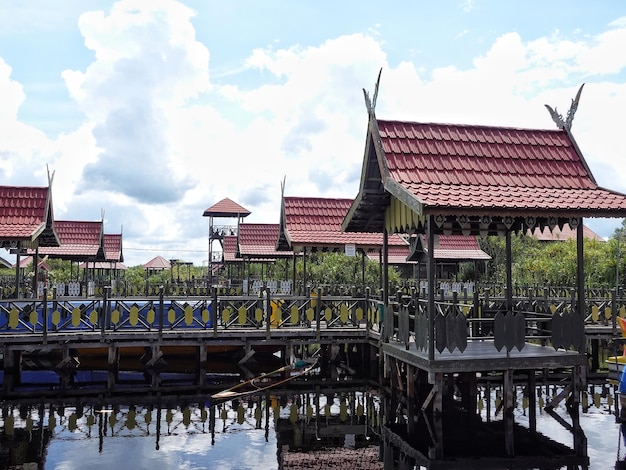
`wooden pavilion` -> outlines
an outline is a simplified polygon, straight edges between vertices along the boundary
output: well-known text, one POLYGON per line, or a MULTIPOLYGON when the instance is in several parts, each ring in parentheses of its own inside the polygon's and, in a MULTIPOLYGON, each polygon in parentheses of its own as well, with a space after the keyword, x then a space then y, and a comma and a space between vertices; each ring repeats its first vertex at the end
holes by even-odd
MULTIPOLYGON (((382 253, 383 245, 383 235, 379 233, 360 232, 356 233, 342 231, 341 224, 354 200, 342 198, 290 197, 282 195, 282 200, 278 240, 276 246, 277 251, 288 250, 294 253, 302 253, 303 259, 304 286, 307 282, 306 265, 308 253, 320 251, 343 252, 350 256, 360 255, 362 260, 362 275, 364 284, 365 259, 368 253, 382 253)), ((387 246, 408 248, 408 241, 403 237, 397 234, 387 238, 387 246)), ((386 264, 383 272, 387 271, 386 264)), ((385 258, 384 263, 389 260, 385 258)))
POLYGON ((208 263, 207 275, 209 284, 213 284, 213 277, 216 271, 223 265, 222 261, 224 249, 224 237, 237 235, 240 225, 245 217, 250 216, 250 211, 228 198, 224 198, 204 211, 203 216, 209 218, 208 257, 207 263, 208 263), (235 225, 223 224, 219 225, 215 225, 215 219, 235 219, 235 225), (220 245, 221 251, 218 257, 214 256, 214 241, 220 245))
MULTIPOLYGON (((45 187, 0 186, 0 246, 8 250, 17 256, 16 264, 15 285, 19 287, 19 277, 20 255, 26 254, 26 250, 31 249, 37 254, 40 248, 55 247, 59 246, 60 242, 54 219, 51 187, 52 179, 49 175, 49 185, 45 187)), ((38 285, 38 273, 36 267, 33 279, 34 286, 38 285)), ((15 297, 19 297, 19 289, 17 289, 15 297)))
MULTIPOLYGON (((469 395, 476 394, 475 379, 477 372, 500 373, 503 381, 504 445, 507 457, 515 456, 514 384, 514 373, 528 374, 528 389, 534 390, 535 371, 548 368, 565 368, 571 370, 571 381, 568 387, 545 408, 551 413, 561 400, 568 399, 571 424, 556 418, 573 433, 574 450, 580 464, 586 461, 586 441, 578 417, 580 390, 584 382, 585 350, 585 288, 583 254, 583 217, 626 217, 626 195, 598 186, 571 132, 571 125, 581 92, 574 100, 566 119, 551 111, 558 128, 554 130, 411 122, 377 119, 375 109, 378 87, 372 99, 364 92, 369 121, 359 191, 342 223, 344 231, 383 233, 383 257, 388 258, 390 237, 395 234, 424 234, 429 247, 436 246, 437 236, 453 234, 468 236, 498 235, 506 238, 507 273, 506 278, 506 300, 493 319, 493 338, 475 341, 470 337, 467 318, 462 312, 449 312, 436 302, 434 249, 427 252, 427 297, 415 313, 414 331, 408 332, 408 321, 401 321, 396 339, 393 325, 386 322, 383 334, 382 355, 386 363, 402 363, 407 370, 405 390, 420 397, 420 390, 414 391, 416 376, 426 395, 419 407, 428 413, 433 424, 430 443, 423 456, 424 465, 443 460, 453 449, 449 446, 443 451, 455 424, 443 423, 445 380, 461 377, 469 383, 469 395), (511 258, 511 235, 537 228, 562 229, 566 224, 576 230, 578 259, 576 298, 572 311, 559 312, 551 318, 550 346, 538 345, 529 339, 525 314, 516 310, 513 301, 511 258), (414 343, 409 341, 409 333, 413 333, 414 343)), ((535 395, 530 393, 530 422, 534 423, 535 395)), ((385 319, 391 316, 389 295, 384 295, 385 319)), ((467 469, 478 464, 467 461, 467 469)))

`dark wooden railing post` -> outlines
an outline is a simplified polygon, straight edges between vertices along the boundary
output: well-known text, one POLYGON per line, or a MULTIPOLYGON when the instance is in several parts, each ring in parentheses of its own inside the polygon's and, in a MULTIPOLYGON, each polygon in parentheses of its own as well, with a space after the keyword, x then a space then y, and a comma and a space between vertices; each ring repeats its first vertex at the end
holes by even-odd
POLYGON ((271 314, 272 312, 270 295, 271 297, 270 289, 266 287, 264 288, 265 296, 265 300, 264 298, 265 303, 266 315, 266 339, 270 340, 271 336, 271 314))
POLYGON ((319 341, 321 337, 321 306, 322 288, 318 287, 315 294, 317 300, 315 312, 316 326, 316 339, 319 341))
POLYGON ((211 319, 213 331, 213 336, 217 338, 218 330, 218 325, 217 325, 219 305, 218 304, 218 300, 217 289, 213 289, 212 297, 211 319))
MULTIPOLYGON (((365 324, 366 326, 367 337, 369 337, 370 327, 370 317, 369 313, 370 307, 370 288, 366 286, 365 291, 365 299, 363 309, 364 315, 366 322, 365 324)), ((371 313, 374 314, 374 312, 371 313)))
POLYGON ((158 338, 160 342, 162 339, 162 335, 164 319, 164 287, 160 285, 159 290, 159 306, 158 329, 158 338))
POLYGON ((48 289, 44 285, 43 292, 42 317, 42 327, 43 339, 42 341, 44 345, 47 344, 48 322, 48 289))

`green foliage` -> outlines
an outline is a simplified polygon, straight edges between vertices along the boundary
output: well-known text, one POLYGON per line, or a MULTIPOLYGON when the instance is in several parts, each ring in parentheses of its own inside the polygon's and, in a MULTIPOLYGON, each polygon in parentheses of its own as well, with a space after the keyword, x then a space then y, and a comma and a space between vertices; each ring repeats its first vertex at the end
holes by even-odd
MULTIPOLYGON (((519 235, 512 237, 511 243, 512 255, 512 279, 515 284, 530 285, 572 286, 576 285, 577 268, 577 255, 576 240, 572 240, 553 242, 542 242, 533 237, 519 235)), ((601 286, 614 286, 616 277, 617 243, 614 239, 605 242, 589 239, 584 239, 584 265, 585 285, 590 287, 601 286)), ((486 282, 501 283, 506 277, 506 256, 505 239, 498 237, 486 237, 479 240, 481 248, 492 256, 488 273, 482 280, 486 282)), ((620 273, 624 270, 624 263, 621 259, 620 273)))
MULTIPOLYGON (((347 256, 344 253, 324 252, 322 253, 313 253, 307 260, 307 283, 313 285, 317 284, 334 285, 361 285, 363 282, 363 275, 362 256, 357 256, 353 257, 347 256)), ((372 261, 367 258, 365 260, 365 284, 369 286, 374 286, 379 284, 380 276, 380 268, 378 262, 372 261)), ((400 276, 394 268, 390 266, 389 273, 389 279, 391 284, 400 282, 400 276)), ((298 280, 303 278, 303 265, 302 260, 298 260, 296 266, 297 276, 298 280)))

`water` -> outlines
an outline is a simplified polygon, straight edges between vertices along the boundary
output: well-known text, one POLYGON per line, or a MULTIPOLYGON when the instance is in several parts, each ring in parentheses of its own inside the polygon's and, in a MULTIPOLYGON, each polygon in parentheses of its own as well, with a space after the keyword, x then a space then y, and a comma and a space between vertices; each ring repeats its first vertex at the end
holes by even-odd
MULTIPOLYGON (((323 468, 364 468, 365 454, 378 449, 379 441, 375 431, 383 421, 384 398, 375 390, 336 383, 323 388, 318 387, 296 393, 267 394, 211 405, 207 397, 195 395, 105 398, 101 397, 3 402, 0 424, 0 462, 6 468, 18 463, 39 462, 45 470, 102 469, 128 468, 152 470, 179 469, 261 470, 279 470, 281 459, 288 463, 297 460, 296 448, 306 448, 311 455, 313 446, 335 450, 337 465, 344 459, 343 467, 328 466, 323 468), (353 460, 346 467, 347 455, 353 460)), ((626 447, 620 439, 620 429, 612 413, 613 388, 607 384, 588 386, 584 397, 587 407, 581 415, 581 424, 587 436, 591 470, 615 468, 616 460, 626 455, 626 447)), ((542 401, 557 392, 557 388, 539 388, 537 431, 561 443, 572 446, 571 434, 541 408, 542 401)), ((497 412, 498 390, 492 390, 489 418, 485 398, 478 403, 483 419, 497 420, 502 418, 497 412)), ((528 405, 519 392, 515 415, 516 423, 528 425, 528 405)), ((562 404, 556 411, 567 418, 562 404)))

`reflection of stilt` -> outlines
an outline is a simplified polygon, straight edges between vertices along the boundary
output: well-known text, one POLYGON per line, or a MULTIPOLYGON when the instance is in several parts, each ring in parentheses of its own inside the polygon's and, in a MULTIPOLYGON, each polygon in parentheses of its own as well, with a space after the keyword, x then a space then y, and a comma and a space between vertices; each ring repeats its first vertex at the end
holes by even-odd
POLYGON ((572 433, 575 453, 579 456, 587 456, 587 440, 580 424, 579 410, 580 404, 579 402, 582 385, 582 366, 575 366, 572 372, 572 382, 568 385, 552 400, 546 405, 545 410, 550 415, 566 429, 572 433), (572 421, 571 425, 561 417, 553 409, 566 398, 566 407, 572 421))
POLYGON ((514 390, 513 375, 513 370, 508 369, 503 372, 504 380, 503 404, 504 408, 503 418, 505 430, 505 450, 507 456, 512 457, 515 455, 514 439, 514 399, 513 394, 514 390))

